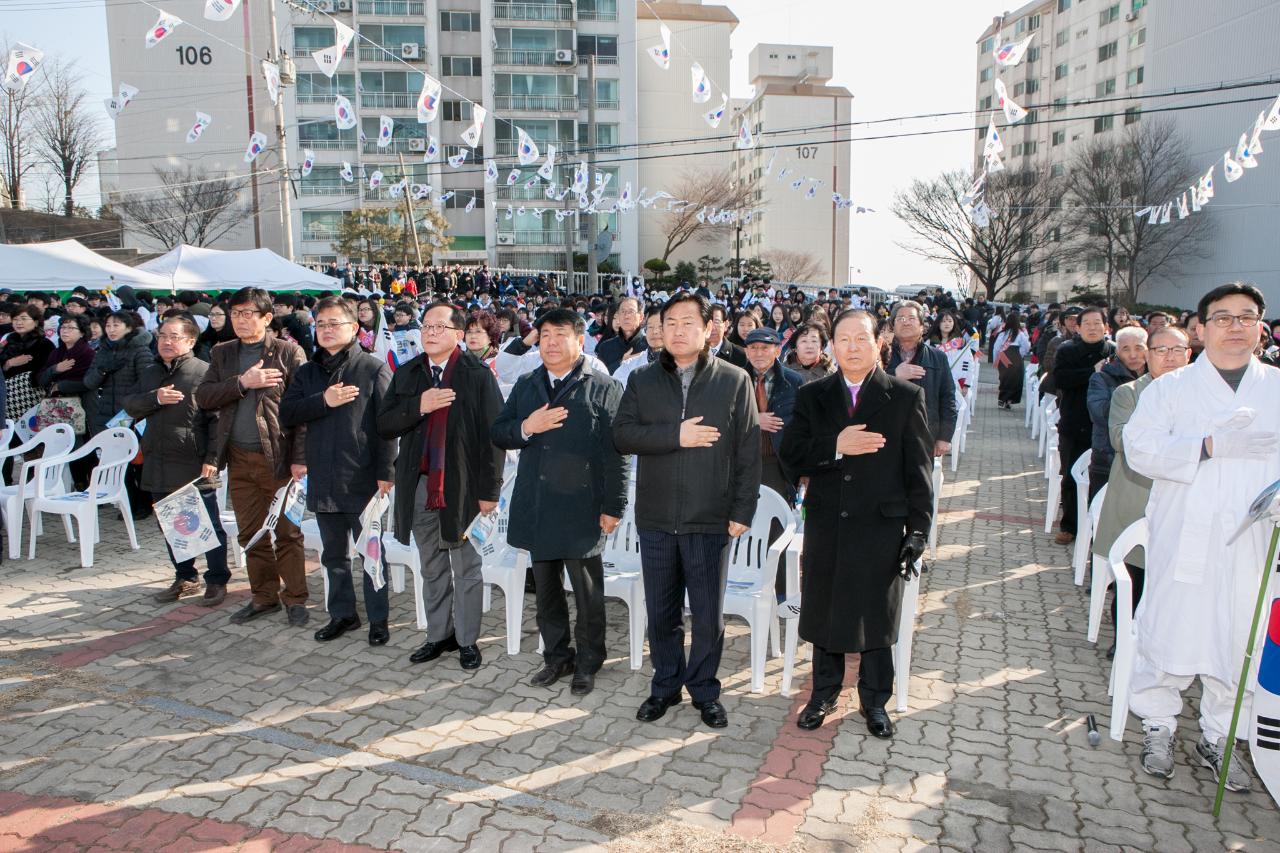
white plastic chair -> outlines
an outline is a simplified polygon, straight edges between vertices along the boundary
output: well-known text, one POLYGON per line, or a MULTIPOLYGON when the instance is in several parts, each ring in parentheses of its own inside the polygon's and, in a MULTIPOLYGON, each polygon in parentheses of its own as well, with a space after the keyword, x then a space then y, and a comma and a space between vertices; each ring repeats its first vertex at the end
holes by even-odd
MULTIPOLYGON (((316 553, 317 562, 321 562, 321 576, 323 584, 323 607, 328 612, 328 600, 330 585, 328 573, 324 568, 321 558, 323 549, 317 519, 314 515, 305 518, 300 526, 304 539, 304 552, 309 551, 316 553)), ((391 592, 399 593, 404 591, 406 568, 404 561, 393 564, 388 560, 388 570, 391 592)), ((363 558, 356 553, 355 544, 348 536, 349 556, 352 561, 353 582, 363 583, 358 573, 364 571, 363 558)), ((393 538, 386 531, 385 526, 382 538, 383 548, 385 555, 388 540, 393 538)), ((394 489, 391 494, 394 502, 394 489)), ((394 514, 388 511, 388 516, 394 514)))
POLYGON ((751 659, 751 692, 763 692, 764 671, 770 637, 778 651, 777 599, 775 589, 777 568, 795 532, 795 524, 792 510, 778 493, 765 486, 761 486, 756 511, 749 530, 730 542, 728 581, 724 601, 724 616, 732 615, 745 619, 750 629, 751 659), (774 520, 784 529, 771 546, 769 537, 774 520))
MULTIPOLYGON (((791 695, 798 640, 798 624, 801 606, 801 596, 799 590, 799 563, 803 548, 803 534, 794 535, 786 551, 787 569, 787 599, 779 608, 779 613, 785 624, 785 633, 781 693, 785 698, 791 695)), ((918 575, 905 584, 899 618, 897 635, 893 650, 895 681, 896 709, 900 714, 908 709, 909 685, 915 622, 918 606, 920 579, 918 575)))
POLYGON ((965 448, 966 435, 970 418, 970 407, 963 392, 957 387, 956 391, 957 421, 949 453, 952 473, 957 472, 959 459, 965 448))
POLYGON ((1030 372, 1024 383, 1024 426, 1032 430, 1032 438, 1037 438, 1033 424, 1039 400, 1039 378, 1034 372, 1030 372))
MULTIPOLYGON (((68 454, 74 447, 75 436, 71 426, 64 424, 55 424, 41 431, 17 447, 7 448, 11 429, 6 425, 6 438, 0 446, 0 463, 13 456, 16 475, 14 484, 0 485, 0 505, 3 509, 10 559, 18 559, 21 553, 22 526, 27 504, 35 494, 33 480, 39 460, 68 454), (42 447, 42 458, 23 462, 23 455, 42 447)), ((44 471, 46 495, 64 494, 70 478, 65 469, 50 468, 44 471)), ((63 521, 70 541, 74 541, 69 519, 63 521)))
MULTIPOLYGON (((94 547, 99 537, 98 506, 113 505, 120 511, 133 551, 139 548, 124 478, 128 467, 138 451, 138 438, 130 428, 112 428, 99 433, 79 449, 69 453, 39 460, 36 466, 35 493, 28 505, 30 528, 29 560, 35 558, 41 513, 51 513, 67 517, 74 516, 79 528, 81 567, 92 568, 94 547), (99 460, 91 475, 87 491, 50 495, 46 488, 46 472, 57 471, 60 479, 67 463, 97 452, 99 460)), ((68 541, 75 541, 69 534, 68 541)))
POLYGON ((932 477, 933 495, 933 505, 932 522, 928 537, 931 559, 937 560, 937 534, 939 526, 939 514, 940 496, 943 488, 944 478, 941 460, 935 457, 932 477))
POLYGON ((1070 473, 1076 485, 1077 521, 1077 532, 1073 547, 1072 563, 1075 583, 1078 586, 1083 584, 1085 569, 1093 533, 1092 517, 1089 511, 1089 468, 1092 457, 1092 450, 1085 450, 1072 466, 1070 473))
POLYGON ((623 600, 628 609, 629 643, 629 663, 632 670, 639 670, 643 663, 643 647, 647 625, 645 599, 640 557, 639 537, 634 518, 634 497, 629 500, 626 512, 613 533, 606 538, 602 556, 604 571, 604 596, 623 600))
POLYGON ((1047 401, 1043 403, 1043 410, 1040 418, 1041 428, 1039 438, 1038 456, 1044 456, 1052 433, 1056 441, 1056 427, 1059 415, 1056 399, 1045 398, 1047 401))
POLYGON ((1046 459, 1046 477, 1048 481, 1048 493, 1044 531, 1046 534, 1052 532, 1053 523, 1057 516, 1061 499, 1061 479, 1058 472, 1060 463, 1056 445, 1049 448, 1046 459))
POLYGON ((1113 659, 1109 690, 1112 699, 1110 737, 1116 741, 1121 741, 1126 727, 1129 704, 1129 690, 1136 653, 1136 624, 1133 618, 1133 597, 1132 582, 1123 560, 1134 547, 1146 549, 1149 535, 1147 520, 1142 518, 1132 524, 1121 533, 1112 546, 1106 559, 1094 556, 1094 590, 1101 586, 1101 593, 1091 594, 1089 621, 1089 641, 1096 642, 1101 620, 1106 587, 1111 583, 1115 584, 1116 618, 1116 649, 1113 659))

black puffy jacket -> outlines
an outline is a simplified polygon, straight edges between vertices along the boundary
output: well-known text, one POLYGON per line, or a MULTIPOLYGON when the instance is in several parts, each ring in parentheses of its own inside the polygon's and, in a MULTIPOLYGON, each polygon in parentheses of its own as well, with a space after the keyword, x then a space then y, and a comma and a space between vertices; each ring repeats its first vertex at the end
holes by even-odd
POLYGON ((218 414, 201 410, 195 402, 194 389, 200 383, 209 367, 207 363, 189 353, 176 359, 167 367, 163 362, 155 362, 143 370, 136 392, 124 398, 122 407, 134 419, 147 421, 139 441, 144 456, 140 484, 146 491, 168 493, 200 477, 202 464, 216 465, 212 439, 218 414), (183 401, 161 406, 156 397, 157 389, 169 384, 184 394, 183 401))

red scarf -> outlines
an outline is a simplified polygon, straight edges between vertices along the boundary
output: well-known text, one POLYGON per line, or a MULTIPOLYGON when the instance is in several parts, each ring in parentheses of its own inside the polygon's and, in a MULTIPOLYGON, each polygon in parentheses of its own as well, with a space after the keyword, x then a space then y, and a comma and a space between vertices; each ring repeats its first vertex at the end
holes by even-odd
MULTIPOLYGON (((427 497, 426 510, 437 510, 446 507, 444 491, 447 426, 448 415, 451 407, 445 406, 431 412, 427 417, 427 428, 424 440, 420 472, 427 475, 427 497)), ((440 382, 433 387, 442 388, 449 388, 456 365, 462 352, 455 347, 444 368, 440 382)), ((432 365, 429 358, 424 355, 424 366, 430 376, 432 365)))

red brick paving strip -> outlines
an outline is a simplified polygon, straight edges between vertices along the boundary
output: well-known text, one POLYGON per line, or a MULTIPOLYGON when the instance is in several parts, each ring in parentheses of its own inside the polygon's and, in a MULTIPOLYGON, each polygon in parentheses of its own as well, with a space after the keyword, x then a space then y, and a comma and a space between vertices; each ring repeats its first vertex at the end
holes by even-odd
POLYGON ((377 853, 376 848, 342 843, 301 834, 286 834, 274 830, 151 809, 144 809, 83 802, 67 798, 25 795, 11 792, 0 792, 0 851, 7 853, 35 853, 39 851, 181 851, 185 853, 212 851, 235 851, 242 853, 377 853))
MULTIPOLYGON (((783 845, 790 843, 806 815, 843 715, 840 709, 830 715, 822 726, 812 731, 805 731, 795 726, 795 719, 809 699, 810 687, 808 683, 798 688, 789 714, 780 728, 755 780, 751 784, 732 820, 730 831, 742 837, 783 845)), ((859 663, 858 654, 847 655, 846 672, 857 675, 859 663)), ((842 691, 842 708, 850 701, 856 702, 856 692, 842 691)))

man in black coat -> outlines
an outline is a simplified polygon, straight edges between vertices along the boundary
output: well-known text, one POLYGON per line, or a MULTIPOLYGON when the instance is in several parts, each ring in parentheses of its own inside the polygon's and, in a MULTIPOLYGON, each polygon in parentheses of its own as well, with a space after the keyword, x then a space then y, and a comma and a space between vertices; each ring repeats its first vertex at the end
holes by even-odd
MULTIPOLYGON (((327 608, 331 621, 315 633, 316 641, 330 641, 360 626, 351 571, 350 540, 360 540, 362 513, 375 494, 385 494, 392 489, 396 442, 377 435, 376 414, 389 389, 392 374, 387 364, 361 350, 356 334, 359 325, 352 304, 339 297, 326 297, 317 304, 315 326, 319 346, 311 360, 298 369, 279 406, 282 426, 299 428, 304 437, 307 478, 307 508, 316 514, 322 544, 321 561, 329 581, 327 608)), ((365 608, 369 623, 369 644, 377 646, 389 641, 387 586, 377 587, 367 568, 362 573, 365 608)), ((379 553, 384 577, 385 561, 379 553)))
POLYGON ((620 383, 596 369, 582 355, 586 324, 576 312, 556 307, 536 320, 542 366, 519 378, 491 430, 494 443, 502 449, 521 451, 507 534, 508 544, 530 551, 537 595, 537 622, 543 641, 544 667, 530 679, 533 686, 549 686, 572 672, 571 693, 584 696, 593 690, 595 675, 606 657, 602 551, 605 537, 616 528, 626 507, 628 473, 626 461, 614 446, 612 424, 623 392, 620 383), (576 599, 576 652, 570 645, 569 615, 562 580, 566 570, 576 599))
MULTIPOLYGON (((155 333, 160 362, 143 369, 137 392, 124 398, 124 410, 136 421, 147 420, 140 441, 143 458, 140 487, 151 494, 154 503, 195 480, 218 544, 204 555, 207 564, 204 593, 199 603, 210 608, 223 602, 230 573, 227 560, 226 535, 222 527, 216 497, 218 472, 213 437, 217 415, 198 408, 193 393, 210 366, 191 353, 199 334, 195 321, 183 315, 166 319, 155 333)), ((153 597, 157 603, 169 603, 200 590, 194 559, 176 562, 171 548, 167 550, 177 572, 173 584, 153 597)))
POLYGON ((798 373, 783 366, 780 360, 781 342, 775 330, 766 327, 752 330, 746 338, 745 346, 761 427, 761 484, 773 489, 790 504, 794 503, 795 494, 794 479, 782 466, 777 452, 781 444, 784 429, 794 414, 796 392, 805 382, 798 373))
POLYGON ((914 383, 924 391, 927 415, 931 431, 933 456, 940 457, 949 451, 957 420, 955 382, 946 357, 941 351, 927 344, 923 338, 926 329, 924 307, 919 303, 908 299, 896 304, 891 315, 894 339, 886 371, 897 378, 914 383))
POLYGON ((625 297, 618 302, 613 318, 616 325, 616 334, 600 343, 595 354, 605 365, 611 373, 616 371, 625 358, 642 353, 648 348, 642 329, 643 307, 640 301, 633 297, 625 297))
POLYGON ((1092 447, 1092 421, 1088 412, 1087 397, 1089 380, 1115 352, 1115 345, 1106 339, 1107 327, 1105 309, 1091 305, 1078 314, 1078 333, 1058 347, 1054 357, 1053 380, 1059 394, 1059 410, 1058 433, 1062 484, 1061 491, 1062 516, 1055 542, 1062 545, 1073 543, 1077 530, 1077 487, 1070 469, 1078 458, 1092 447))
POLYGON ((380 436, 401 439, 395 469, 395 536, 406 546, 412 536, 418 548, 424 582, 428 627, 428 640, 409 657, 414 664, 433 660, 456 649, 463 669, 476 669, 483 663, 478 646, 483 586, 481 559, 464 534, 478 514, 495 511, 501 493, 505 453, 490 442, 490 426, 501 411, 502 399, 494 373, 460 346, 465 330, 465 314, 449 303, 434 303, 422 315, 423 353, 400 367, 393 376, 390 391, 378 409, 377 422, 380 436))
POLYGON ((760 482, 760 428, 749 375, 707 354, 707 340, 712 308, 697 294, 679 293, 662 308, 664 350, 657 362, 632 374, 614 421, 614 441, 619 452, 639 455, 635 517, 639 535, 653 673, 651 693, 637 713, 637 719, 647 723, 661 718, 669 707, 679 703, 686 685, 704 723, 716 729, 728 725, 716 675, 723 647, 723 609, 730 541, 748 530, 755 514, 760 482), (684 654, 683 603, 687 593, 692 616, 693 640, 687 663, 684 654))
POLYGON ((711 305, 712 319, 709 329, 708 347, 711 355, 726 361, 746 371, 750 371, 750 365, 744 350, 726 338, 726 333, 729 328, 728 310, 724 305, 718 304, 711 305))
POLYGON ((799 475, 808 477, 799 635, 815 645, 812 696, 796 722, 803 729, 817 728, 834 709, 843 683, 846 653, 860 652, 859 699, 871 735, 892 738, 893 726, 885 709, 894 684, 893 651, 905 581, 923 552, 932 517, 933 442, 926 415, 924 393, 914 384, 890 376, 880 368, 874 318, 862 310, 841 313, 834 326, 832 346, 840 371, 802 387, 797 394, 796 411, 782 438, 781 459, 799 475))

